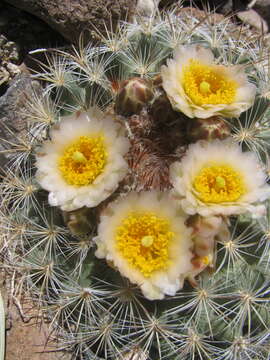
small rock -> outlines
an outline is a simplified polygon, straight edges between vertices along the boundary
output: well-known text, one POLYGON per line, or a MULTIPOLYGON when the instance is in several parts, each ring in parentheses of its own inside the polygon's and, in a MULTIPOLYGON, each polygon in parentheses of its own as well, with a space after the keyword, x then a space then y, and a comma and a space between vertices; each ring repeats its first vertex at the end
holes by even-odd
POLYGON ((176 12, 177 15, 182 18, 187 19, 188 17, 192 17, 197 19, 200 21, 204 21, 212 25, 217 24, 224 21, 226 17, 222 14, 216 13, 211 13, 204 10, 200 10, 196 8, 192 7, 180 7, 176 12))
POLYGON ((1 89, 1 85, 5 84, 21 71, 19 69, 15 64, 18 63, 19 57, 19 53, 18 46, 12 41, 8 41, 8 40, 5 36, 0 34, 0 58, 1 62, 0 73, 0 93, 2 92, 1 89))
POLYGON ((19 58, 19 50, 17 45, 12 41, 8 41, 8 40, 4 35, 0 34, 0 58, 2 62, 6 62, 10 61, 17 62, 19 58))
POLYGON ((25 61, 25 58, 30 51, 39 48, 63 47, 67 45, 67 41, 59 34, 51 29, 46 23, 30 14, 14 7, 0 0, 0 62, 2 61, 11 62, 17 65, 25 61))
POLYGON ((267 23, 269 28, 270 26, 270 0, 254 0, 251 2, 254 10, 256 10, 263 18, 267 23))
POLYGON ((97 29, 102 32, 104 32, 104 22, 111 31, 111 24, 114 29, 119 20, 124 20, 129 19, 134 13, 137 4, 137 0, 78 0, 74 1, 66 0, 6 0, 6 2, 16 7, 32 14, 41 19, 67 39, 73 42, 77 43, 82 32, 86 41, 91 39, 92 33, 90 33, 97 29))
POLYGON ((0 69, 0 86, 8 81, 10 76, 9 72, 4 68, 6 67, 1 66, 0 69))
POLYGON ((11 75, 13 77, 19 74, 21 71, 18 65, 16 65, 12 63, 8 63, 6 66, 6 67, 11 75))
MULTIPOLYGON (((192 0, 194 1, 186 0, 181 0, 183 1, 175 0, 160 0, 159 4, 159 8, 164 10, 173 5, 180 5, 185 7, 189 7, 191 6, 199 10, 209 9, 208 10, 208 11, 212 11, 216 13, 220 13, 225 14, 232 11, 233 7, 235 8, 234 4, 236 1, 240 2, 241 0, 192 0)), ((243 0, 241 1, 245 1, 247 0, 243 0)), ((238 5, 237 8, 238 10, 238 5)))
POLYGON ((248 24, 258 30, 264 32, 262 33, 267 33, 268 31, 268 27, 267 23, 255 10, 251 9, 250 9, 246 11, 241 11, 236 14, 237 16, 243 23, 248 24))
POLYGON ((254 3, 254 8, 255 6, 266 7, 270 7, 270 0, 253 0, 252 2, 254 3))

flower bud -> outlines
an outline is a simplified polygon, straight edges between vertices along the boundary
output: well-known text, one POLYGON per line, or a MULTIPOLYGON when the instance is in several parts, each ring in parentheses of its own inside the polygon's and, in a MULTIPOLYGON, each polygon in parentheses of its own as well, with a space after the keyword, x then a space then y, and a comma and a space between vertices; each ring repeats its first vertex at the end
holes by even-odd
POLYGON ((95 226, 96 221, 96 217, 92 209, 91 209, 84 207, 77 210, 71 211, 69 212, 63 211, 63 217, 64 221, 71 232, 74 236, 79 236, 88 234, 92 233, 95 226))
POLYGON ((153 98, 152 83, 148 80, 137 77, 134 77, 123 82, 121 87, 116 97, 115 104, 115 112, 120 115, 129 116, 135 114, 139 114, 143 107, 149 103, 153 98))
POLYGON ((199 140, 206 140, 208 141, 218 139, 222 140, 230 135, 230 128, 228 124, 219 116, 213 116, 206 119, 201 119, 197 118, 188 120, 187 130, 187 134, 188 138, 191 142, 195 142, 199 140))
POLYGON ((156 123, 162 122, 163 123, 167 124, 176 120, 182 117, 182 113, 174 111, 167 95, 162 87, 162 80, 160 76, 161 75, 154 77, 153 82, 155 98, 150 108, 150 113, 154 119, 156 123))

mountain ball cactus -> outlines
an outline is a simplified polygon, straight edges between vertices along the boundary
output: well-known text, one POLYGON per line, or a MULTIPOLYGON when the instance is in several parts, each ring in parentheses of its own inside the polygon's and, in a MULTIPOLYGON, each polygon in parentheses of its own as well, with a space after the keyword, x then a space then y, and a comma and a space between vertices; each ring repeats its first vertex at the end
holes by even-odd
POLYGON ((2 239, 1 250, 7 267, 21 276, 18 286, 23 286, 44 311, 51 322, 52 333, 73 355, 73 359, 115 359, 221 360, 268 359, 270 346, 269 330, 270 324, 269 288, 270 284, 270 189, 268 184, 270 131, 269 68, 267 50, 262 45, 263 38, 246 41, 242 32, 235 33, 229 20, 216 24, 198 20, 187 14, 181 19, 173 8, 168 14, 155 13, 146 23, 144 18, 133 23, 120 23, 115 32, 105 31, 100 45, 88 45, 69 52, 57 51, 48 54, 48 62, 43 71, 33 76, 44 81, 43 93, 31 96, 26 105, 29 122, 27 132, 14 141, 14 148, 6 151, 9 161, 1 186, 2 199, 1 214, 2 239))

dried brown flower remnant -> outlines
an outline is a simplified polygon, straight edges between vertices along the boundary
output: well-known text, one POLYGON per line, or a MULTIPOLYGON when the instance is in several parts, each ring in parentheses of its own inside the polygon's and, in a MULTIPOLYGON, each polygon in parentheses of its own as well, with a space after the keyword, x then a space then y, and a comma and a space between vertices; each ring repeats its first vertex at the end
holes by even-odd
POLYGON ((158 154, 157 147, 154 142, 148 139, 137 139, 133 141, 132 140, 130 149, 126 157, 130 170, 129 175, 125 179, 125 183, 130 185, 132 189, 137 191, 154 189, 163 191, 171 188, 169 180, 169 166, 176 158, 172 155, 158 154))

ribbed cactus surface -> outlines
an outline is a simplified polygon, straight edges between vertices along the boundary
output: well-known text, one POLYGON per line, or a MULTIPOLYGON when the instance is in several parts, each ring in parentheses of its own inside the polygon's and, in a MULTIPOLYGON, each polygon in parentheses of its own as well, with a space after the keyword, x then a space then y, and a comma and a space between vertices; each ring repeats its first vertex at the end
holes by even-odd
POLYGON ((269 330, 270 242, 269 189, 268 185, 270 130, 269 55, 261 37, 246 42, 241 30, 237 33, 229 20, 212 24, 207 20, 201 22, 190 16, 180 17, 175 9, 165 14, 155 14, 147 21, 138 19, 136 23, 120 23, 116 32, 107 31, 107 36, 97 34, 101 45, 89 44, 66 52, 58 50, 50 52, 41 72, 34 76, 45 83, 42 93, 32 97, 26 105, 29 122, 27 132, 18 137, 8 154, 9 160, 1 186, 2 200, 1 212, 2 246, 6 266, 20 274, 19 286, 30 292, 51 322, 52 333, 64 347, 72 351, 74 359, 171 360, 193 359, 224 360, 269 359, 270 345, 269 330))

